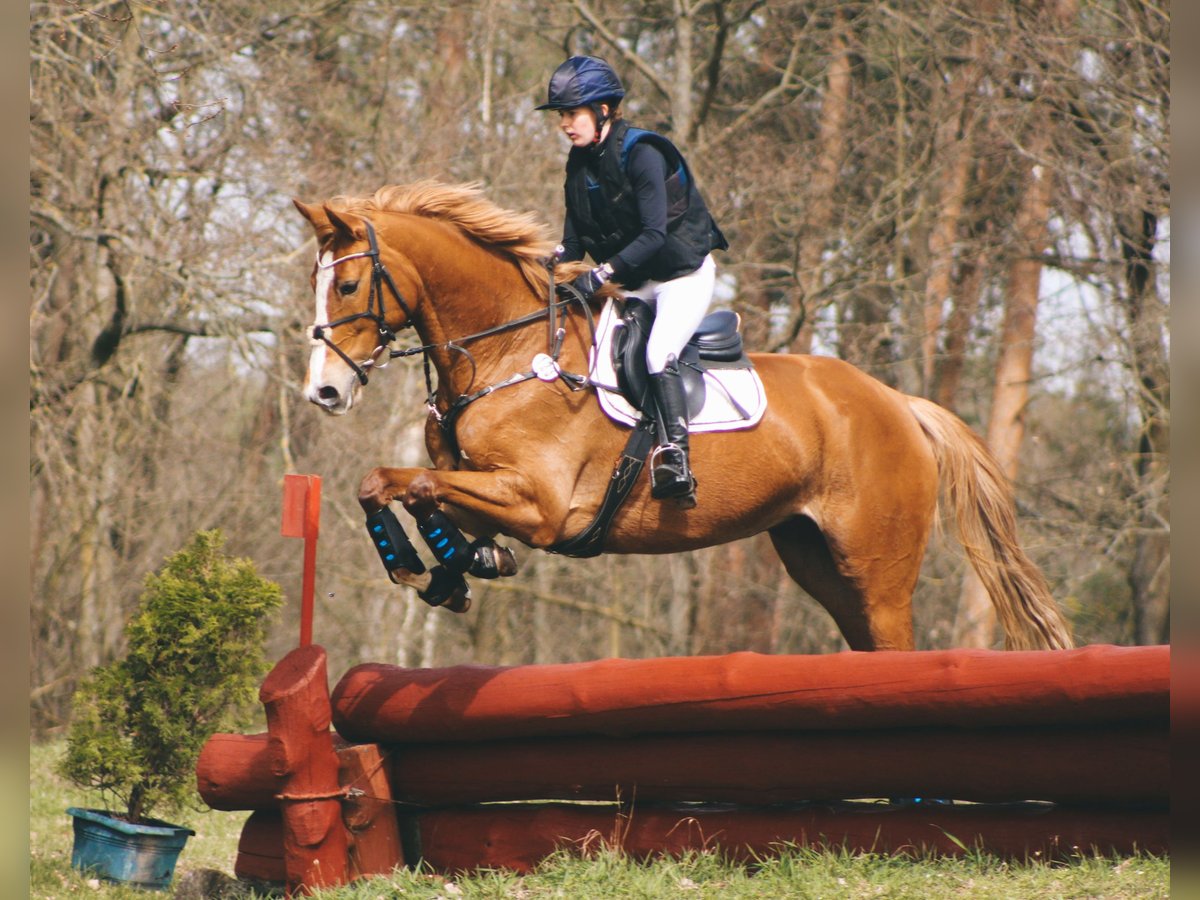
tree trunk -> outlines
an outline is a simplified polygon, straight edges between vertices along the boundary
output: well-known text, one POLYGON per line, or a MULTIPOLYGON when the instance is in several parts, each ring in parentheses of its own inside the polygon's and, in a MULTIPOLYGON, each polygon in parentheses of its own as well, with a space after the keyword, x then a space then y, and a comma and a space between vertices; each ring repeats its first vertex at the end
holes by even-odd
MULTIPOLYGON (((1030 167, 1015 225, 1019 255, 1010 268, 999 354, 987 430, 987 441, 1009 479, 1016 480, 1019 453, 1025 430, 1025 409, 1028 401, 1042 264, 1041 253, 1045 249, 1051 190, 1051 174, 1036 162, 1030 167)), ((980 579, 970 570, 964 580, 955 627, 955 646, 988 648, 995 642, 997 620, 995 610, 980 579)), ((1034 145, 1037 150, 1045 150, 1043 138, 1034 145)), ((1041 152, 1034 152, 1034 160, 1041 158, 1041 152)))
POLYGON ((892 387, 897 387, 894 359, 893 337, 887 327, 889 312, 893 299, 891 292, 881 285, 870 285, 862 288, 849 298, 843 309, 839 329, 839 357, 845 360, 892 387))
POLYGON ((798 308, 791 313, 795 321, 788 350, 794 353, 811 352, 816 299, 821 286, 820 263, 825 237, 833 221, 834 193, 846 147, 846 129, 851 81, 851 67, 848 27, 843 10, 839 8, 835 12, 826 87, 822 101, 817 163, 814 170, 810 204, 805 216, 806 226, 802 235, 797 276, 799 287, 798 308))
POLYGON ((675 55, 671 91, 671 111, 673 130, 685 147, 695 135, 696 130, 693 82, 693 42, 694 22, 691 4, 686 0, 674 0, 675 55))
POLYGON ((1140 644, 1169 643, 1170 543, 1168 480, 1169 472, 1169 370, 1165 355, 1161 311, 1165 308, 1158 300, 1155 288, 1153 253, 1158 218, 1148 209, 1135 216, 1136 226, 1123 223, 1120 229, 1126 270, 1126 315, 1136 379, 1141 388, 1138 405, 1143 420, 1136 465, 1138 510, 1134 557, 1128 580, 1131 589, 1136 641, 1140 644))
POLYGON ((947 409, 955 410, 964 368, 969 332, 974 311, 978 307, 986 268, 983 253, 975 259, 961 261, 959 273, 952 286, 952 307, 944 327, 945 343, 936 370, 934 397, 937 403, 947 409))
MULTIPOLYGON (((1005 308, 986 440, 1010 481, 1016 479, 1029 395, 1043 254, 1046 250, 1054 174, 1047 164, 1051 118, 1044 100, 1034 98, 1026 133, 1028 168, 1014 224, 1015 258, 1010 267, 1005 298, 1005 308)), ((979 578, 970 570, 964 578, 955 625, 955 646, 991 648, 996 636, 997 615, 979 578)), ((1074 20, 1078 0, 1058 0, 1051 11, 1055 26, 1074 20)))
MULTIPOLYGON (((966 61, 946 88, 948 112, 938 126, 935 142, 936 157, 944 160, 942 167, 943 175, 939 187, 936 220, 928 240, 929 268, 925 286, 923 331, 921 341, 922 368, 921 390, 924 397, 933 396, 936 369, 938 336, 942 325, 943 308, 952 298, 952 274, 973 155, 973 123, 972 106, 984 73, 979 61, 985 52, 985 34, 978 28, 972 34, 966 53, 966 61)), ((979 15, 986 16, 995 4, 989 2, 980 5, 979 15)))

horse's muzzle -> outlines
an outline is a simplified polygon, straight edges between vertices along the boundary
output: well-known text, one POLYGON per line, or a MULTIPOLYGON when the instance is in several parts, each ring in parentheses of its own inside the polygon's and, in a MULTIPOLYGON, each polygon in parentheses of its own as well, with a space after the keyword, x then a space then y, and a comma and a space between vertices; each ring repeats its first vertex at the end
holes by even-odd
POLYGON ((330 415, 344 415, 353 407, 356 384, 344 390, 332 384, 326 383, 318 385, 308 384, 304 391, 304 397, 330 415))

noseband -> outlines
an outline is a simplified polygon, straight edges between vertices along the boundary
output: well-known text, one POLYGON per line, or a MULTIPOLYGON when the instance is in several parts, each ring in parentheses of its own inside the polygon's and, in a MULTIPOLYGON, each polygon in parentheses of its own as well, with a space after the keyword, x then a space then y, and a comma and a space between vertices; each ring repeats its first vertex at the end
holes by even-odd
MULTIPOLYGON (((344 261, 364 257, 372 258, 371 286, 366 311, 351 314, 329 322, 312 326, 312 339, 322 341, 350 367, 362 385, 368 384, 368 369, 375 367, 380 356, 396 338, 396 333, 386 324, 383 294, 384 283, 406 316, 405 328, 412 325, 412 312, 381 260, 374 229, 369 221, 364 220, 369 244, 369 250, 344 256, 323 264, 318 256, 317 268, 330 269, 344 261), (377 345, 369 358, 361 363, 355 361, 333 342, 329 333, 335 328, 364 318, 373 321, 377 330, 377 345)), ((383 368, 387 363, 377 367, 383 368)))

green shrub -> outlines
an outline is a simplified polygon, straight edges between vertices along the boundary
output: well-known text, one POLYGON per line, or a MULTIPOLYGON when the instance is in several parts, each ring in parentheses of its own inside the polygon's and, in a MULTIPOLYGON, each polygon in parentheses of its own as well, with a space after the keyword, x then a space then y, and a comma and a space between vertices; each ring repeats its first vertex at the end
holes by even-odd
POLYGON ((197 532, 187 546, 167 559, 161 571, 147 577, 137 612, 126 627, 126 656, 91 672, 75 693, 67 751, 59 771, 80 787, 100 791, 106 802, 119 801, 129 821, 136 823, 158 808, 178 812, 195 797, 195 765, 203 745, 214 732, 228 728, 255 698, 258 684, 268 668, 264 652, 266 617, 282 603, 282 588, 258 575, 251 560, 226 557, 221 551, 225 540, 219 530, 197 532))

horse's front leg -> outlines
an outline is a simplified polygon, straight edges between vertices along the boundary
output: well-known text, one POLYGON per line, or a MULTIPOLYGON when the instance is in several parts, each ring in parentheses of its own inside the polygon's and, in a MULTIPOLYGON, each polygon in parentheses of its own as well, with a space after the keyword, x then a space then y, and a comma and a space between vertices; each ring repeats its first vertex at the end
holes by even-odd
MULTIPOLYGON (((547 518, 538 514, 536 502, 527 502, 530 492, 522 476, 507 471, 502 473, 380 468, 370 471, 360 486, 359 501, 367 513, 369 530, 379 530, 376 524, 387 512, 387 504, 398 497, 415 519, 420 534, 440 564, 425 576, 420 575, 423 567, 411 546, 392 563, 381 547, 380 554, 393 582, 413 585, 425 601, 463 612, 470 604, 464 574, 487 578, 516 574, 516 562, 512 552, 486 537, 470 542, 460 529, 457 520, 472 524, 472 530, 490 535, 502 530, 532 544, 538 537, 538 523, 544 528, 547 518)), ((395 549, 408 542, 400 528, 400 541, 389 539, 388 546, 395 549)))

